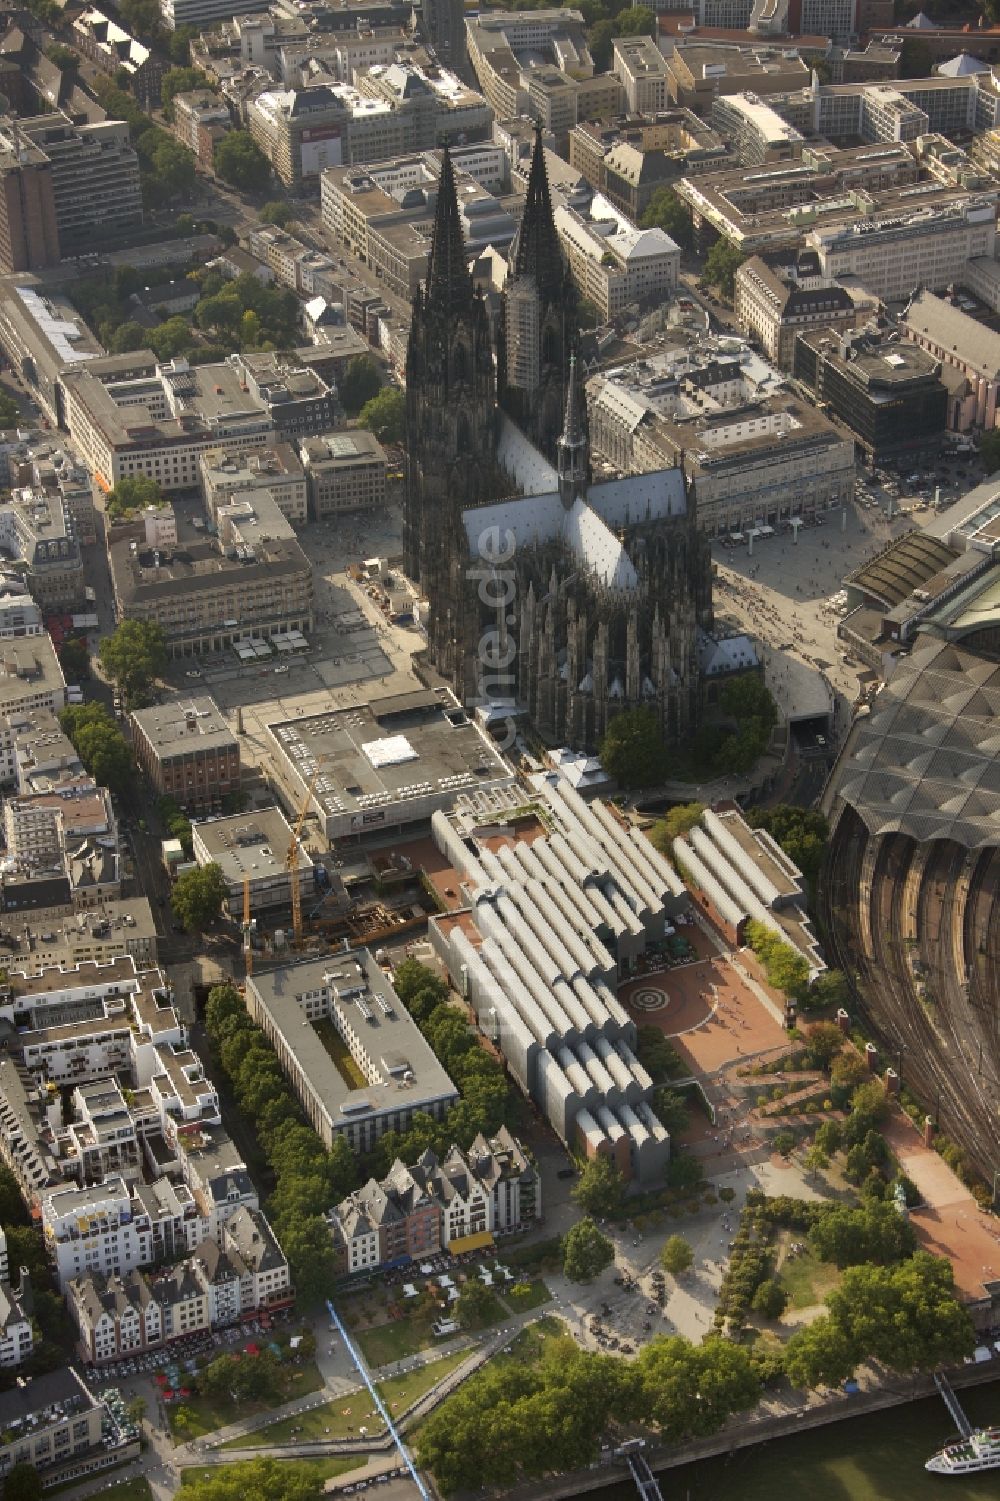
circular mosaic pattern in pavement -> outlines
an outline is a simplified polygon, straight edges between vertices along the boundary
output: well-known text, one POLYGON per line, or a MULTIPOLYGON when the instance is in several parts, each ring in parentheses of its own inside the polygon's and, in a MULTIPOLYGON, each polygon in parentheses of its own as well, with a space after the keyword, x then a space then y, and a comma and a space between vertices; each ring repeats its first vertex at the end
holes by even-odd
POLYGON ((647 1013, 651 1013, 665 1009, 669 1004, 670 998, 666 991, 656 986, 649 985, 632 991, 628 996, 629 1004, 637 1010, 647 1013))

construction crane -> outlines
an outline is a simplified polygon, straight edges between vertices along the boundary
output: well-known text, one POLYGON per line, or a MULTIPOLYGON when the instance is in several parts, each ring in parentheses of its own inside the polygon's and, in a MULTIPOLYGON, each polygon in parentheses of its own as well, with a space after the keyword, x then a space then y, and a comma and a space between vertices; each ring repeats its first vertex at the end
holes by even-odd
POLYGON ((254 924, 251 918, 251 891, 250 876, 246 875, 243 881, 243 945, 246 974, 248 978, 252 976, 253 966, 252 933, 254 924))
POLYGON ((290 883, 293 938, 293 942, 296 947, 302 942, 302 921, 301 898, 298 860, 300 836, 314 787, 320 772, 320 762, 318 759, 308 783, 298 814, 289 847, 286 862, 290 883))

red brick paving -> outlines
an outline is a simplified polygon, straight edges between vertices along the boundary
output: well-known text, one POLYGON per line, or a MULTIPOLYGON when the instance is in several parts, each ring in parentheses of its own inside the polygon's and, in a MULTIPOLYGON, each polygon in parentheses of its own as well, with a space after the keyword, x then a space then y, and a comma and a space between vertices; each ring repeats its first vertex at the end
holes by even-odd
POLYGON ((713 1073, 738 1059, 787 1045, 787 1035, 724 957, 717 955, 632 980, 618 991, 619 998, 638 1026, 657 1026, 670 1039, 695 1076, 713 1073), (647 1012, 629 1004, 629 998, 635 991, 662 988, 669 999, 665 1009, 647 1012), (714 1012, 710 985, 717 987, 714 1012))

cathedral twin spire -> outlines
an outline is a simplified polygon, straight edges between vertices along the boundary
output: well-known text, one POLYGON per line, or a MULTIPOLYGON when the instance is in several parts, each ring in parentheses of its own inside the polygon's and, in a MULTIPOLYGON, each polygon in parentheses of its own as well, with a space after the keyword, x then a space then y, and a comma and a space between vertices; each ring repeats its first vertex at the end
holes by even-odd
POLYGON ((529 172, 525 208, 514 251, 512 271, 515 277, 532 277, 540 291, 549 299, 557 298, 563 285, 564 275, 563 257, 554 221, 542 141, 541 124, 536 126, 535 143, 529 172))
POLYGON ((454 173, 449 150, 444 148, 426 285, 426 299, 429 305, 444 313, 450 314, 467 311, 473 300, 473 281, 469 270, 464 236, 458 204, 454 173))

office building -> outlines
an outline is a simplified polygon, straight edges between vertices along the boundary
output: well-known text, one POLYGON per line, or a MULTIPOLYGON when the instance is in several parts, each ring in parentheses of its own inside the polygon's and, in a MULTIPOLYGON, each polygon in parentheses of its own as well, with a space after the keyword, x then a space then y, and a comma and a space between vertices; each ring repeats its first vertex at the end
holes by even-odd
POLYGON ((755 167, 778 161, 794 161, 801 158, 804 142, 802 134, 757 95, 750 93, 725 95, 713 101, 710 118, 714 129, 729 142, 735 157, 744 167, 755 167))
POLYGON ((242 458, 231 457, 221 450, 207 451, 200 456, 201 485, 207 511, 217 525, 219 508, 235 494, 247 495, 257 490, 266 489, 285 518, 294 526, 301 526, 307 521, 307 481, 305 471, 295 447, 290 442, 278 442, 256 450, 242 458))
POLYGON ((878 313, 878 300, 858 284, 827 279, 821 276, 816 253, 789 248, 751 257, 740 266, 735 276, 734 303, 735 318, 740 330, 758 342, 765 357, 783 371, 792 371, 796 334, 813 327, 846 330, 860 327, 878 313))
POLYGON ((230 915, 237 919, 242 917, 246 895, 252 912, 291 907, 291 876, 288 866, 289 853, 294 843, 301 890, 308 895, 314 884, 312 860, 299 842, 293 840, 293 834, 279 807, 271 807, 244 814, 202 820, 193 825, 193 853, 199 865, 216 864, 221 871, 227 887, 227 904, 230 915))
POLYGON ((270 724, 276 774, 285 792, 287 806, 299 808, 308 794, 308 806, 327 839, 352 838, 427 822, 436 810, 451 807, 461 790, 511 785, 516 779, 493 740, 463 708, 448 689, 414 691, 347 708, 270 724))
POLYGON ((238 455, 262 447, 274 436, 274 425, 265 404, 250 393, 238 361, 192 367, 183 358, 159 366, 148 352, 65 369, 61 377, 67 427, 103 489, 111 489, 122 477, 143 474, 156 480, 165 491, 190 488, 198 484, 200 455, 207 450, 220 447, 238 455))
POLYGON ((49 635, 0 639, 0 717, 5 718, 43 709, 57 714, 65 705, 65 680, 49 635))
POLYGON ((629 113, 634 115, 651 114, 664 110, 670 103, 667 84, 667 75, 664 57, 652 37, 617 37, 613 43, 612 70, 622 84, 629 113))
POLYGON ((670 102, 692 110, 708 119, 715 99, 724 95, 751 93, 765 100, 769 95, 794 93, 810 83, 810 71, 797 52, 783 52, 764 46, 677 37, 665 62, 670 102))
POLYGON ((726 149, 717 132, 687 109, 673 108, 659 112, 655 119, 632 119, 621 125, 604 126, 580 122, 569 134, 569 161, 572 168, 580 173, 619 210, 636 222, 641 218, 655 193, 681 176, 692 175, 722 163, 727 157, 726 149))
POLYGON ((664 230, 657 228, 640 230, 600 195, 595 195, 587 215, 561 204, 554 209, 553 220, 572 275, 581 296, 594 303, 603 322, 615 321, 633 304, 640 307, 669 300, 678 285, 680 249, 664 230))
MULTIPOLYGON (((594 78, 593 60, 587 47, 582 13, 568 8, 530 11, 482 11, 465 22, 469 58, 480 86, 499 121, 530 114, 559 136, 565 133, 578 120, 576 83, 594 78)), ((612 88, 621 98, 621 85, 612 75, 612 88)))
POLYGON ((59 244, 63 255, 92 249, 95 243, 113 241, 116 245, 143 222, 138 160, 126 122, 111 119, 94 122, 72 119, 64 110, 55 110, 49 113, 19 119, 16 135, 38 149, 50 163, 59 244))
POLYGON ((356 429, 303 440, 300 451, 308 483, 311 514, 317 520, 348 511, 368 511, 385 503, 386 494, 386 454, 378 440, 364 429, 356 429))
POLYGON ((8 500, 0 503, 0 546, 6 555, 24 567, 24 580, 33 597, 44 610, 68 610, 81 607, 85 601, 85 584, 81 546, 59 491, 29 487, 12 489, 8 500))
POLYGON ((204 695, 133 711, 131 716, 136 760, 157 794, 171 796, 184 808, 203 813, 220 808, 225 798, 239 789, 240 771, 239 743, 212 699, 204 695))
POLYGON ((369 1151, 387 1130, 406 1132, 419 1112, 441 1120, 459 1094, 369 950, 357 950, 254 975, 246 984, 247 1011, 269 1039, 311 1125, 328 1148, 341 1135, 356 1154, 369 1151), (354 1064, 350 1075, 337 1064, 338 1053, 346 1049, 354 1064), (358 1071, 365 1079, 363 1086, 356 1082, 358 1071))
POLYGON ((57 264, 61 257, 51 161, 42 151, 25 137, 19 136, 16 123, 12 121, 6 131, 0 128, 0 271, 4 274, 36 270, 57 264))
POLYGON ((854 445, 820 412, 797 396, 783 378, 748 346, 678 332, 673 343, 637 364, 608 369, 590 378, 587 389, 590 436, 595 451, 621 472, 642 473, 679 465, 698 490, 697 525, 712 534, 735 532, 758 523, 767 525, 799 515, 812 515, 850 500, 854 492, 854 445))
POLYGON ((114 77, 117 86, 126 86, 144 109, 149 110, 159 106, 162 77, 167 64, 146 45, 128 32, 116 21, 96 7, 88 7, 77 16, 72 25, 73 44, 105 73, 114 77))
POLYGON ((239 355, 236 365, 242 374, 245 390, 270 416, 278 440, 297 441, 311 434, 324 432, 336 425, 340 412, 335 393, 314 369, 303 367, 294 357, 276 353, 256 354, 239 355))
POLYGON ((961 280, 965 266, 972 258, 993 256, 996 242, 996 202, 994 197, 956 193, 950 202, 924 208, 913 207, 902 216, 881 217, 810 230, 805 239, 806 248, 816 251, 822 275, 829 278, 856 278, 866 289, 885 300, 909 297, 920 285, 936 291, 961 280))
POLYGON ((105 352, 71 302, 65 296, 39 284, 35 278, 5 277, 0 282, 0 347, 13 368, 29 388, 52 427, 65 427, 65 408, 61 377, 64 370, 100 358, 105 352))
POLYGON ((224 0, 160 0, 160 15, 163 25, 169 30, 188 26, 208 30, 221 21, 230 20, 233 16, 260 9, 260 0, 232 0, 232 4, 224 0))
POLYGON ((824 330, 802 333, 795 342, 794 375, 814 392, 818 400, 851 429, 868 462, 875 466, 936 450, 947 420, 948 392, 940 377, 940 362, 911 342, 885 342, 880 333, 854 333, 840 338, 824 330))

